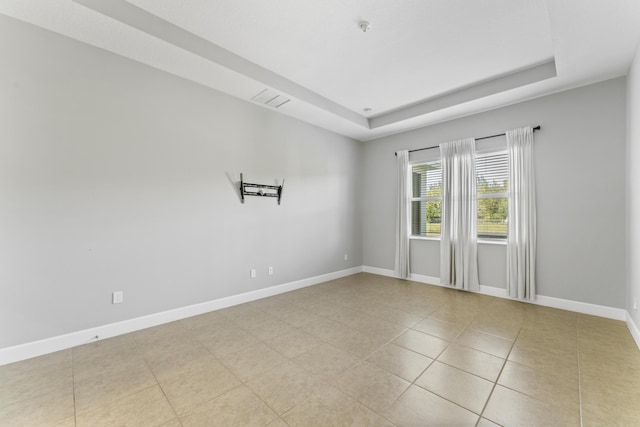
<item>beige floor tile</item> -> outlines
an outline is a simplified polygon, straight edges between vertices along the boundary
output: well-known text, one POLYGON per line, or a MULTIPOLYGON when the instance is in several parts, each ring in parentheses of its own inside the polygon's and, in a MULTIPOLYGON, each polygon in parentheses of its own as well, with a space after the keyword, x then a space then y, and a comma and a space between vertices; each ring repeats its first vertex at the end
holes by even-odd
POLYGON ((60 422, 54 424, 54 427, 76 427, 76 423, 75 416, 66 419, 60 422))
POLYGON ((133 364, 141 365, 144 361, 143 355, 135 344, 132 339, 130 343, 122 345, 111 345, 98 342, 80 347, 74 348, 73 367, 74 381, 81 382, 92 377, 104 375, 117 375, 118 372, 128 368, 133 364))
POLYGON ((44 394, 0 408, 0 425, 4 427, 22 426, 27 427, 44 426, 48 426, 64 422, 74 416, 74 406, 73 393, 66 393, 62 394, 55 391, 47 394, 44 394))
POLYGON ((13 363, 0 366, 0 383, 23 377, 32 373, 36 375, 46 374, 50 369, 57 370, 71 367, 72 361, 72 350, 69 349, 13 363))
POLYGON ((185 328, 181 322, 175 321, 176 322, 171 322, 150 328, 145 329, 132 333, 132 337, 139 346, 149 345, 169 341, 175 341, 190 335, 189 331, 185 328))
POLYGON ((330 382, 339 389, 359 402, 378 413, 382 412, 396 400, 411 384, 407 381, 376 366, 366 362, 362 362, 330 382))
POLYGON ((263 341, 265 340, 296 331, 297 329, 285 322, 274 317, 270 317, 257 323, 249 324, 244 327, 243 328, 257 338, 263 341))
POLYGON ((85 361, 90 361, 92 357, 102 358, 107 354, 116 354, 122 352, 124 348, 132 348, 136 347, 136 343, 131 334, 122 335, 110 338, 97 340, 90 343, 75 347, 71 350, 73 355, 73 360, 74 364, 85 361))
POLYGON ((420 386, 477 414, 481 413, 491 392, 493 387, 493 383, 484 379, 455 368, 436 361, 416 380, 415 384, 420 386))
POLYGON ((515 343, 523 347, 533 347, 545 351, 569 353, 576 354, 578 345, 577 335, 576 331, 565 332, 561 329, 557 329, 552 331, 548 330, 534 330, 522 330, 515 343))
POLYGON ((232 306, 222 309, 218 310, 217 313, 229 319, 235 319, 248 316, 259 316, 265 313, 264 311, 250 304, 237 304, 239 305, 232 306))
POLYGON ((414 385, 409 388, 385 413, 386 417, 394 424, 401 427, 408 426, 474 426, 478 419, 477 415, 428 391, 414 385))
POLYGON ((193 363, 203 358, 211 357, 211 353, 199 343, 196 343, 173 351, 161 352, 156 352, 146 355, 145 358, 156 378, 160 381, 174 376, 187 369, 193 363))
POLYGON ((162 339, 152 341, 138 345, 141 354, 145 357, 152 356, 156 356, 183 350, 186 348, 198 347, 202 347, 202 344, 194 337, 190 333, 186 332, 181 335, 173 336, 162 339))
POLYGON ((495 382, 499 375, 505 360, 489 354, 467 347, 456 344, 451 344, 440 356, 437 360, 493 382, 495 382))
POLYGON ((189 331, 197 331, 203 328, 208 328, 213 325, 217 325, 228 320, 217 311, 211 311, 203 314, 190 317, 178 321, 181 325, 183 327, 189 331))
POLYGON ((532 368, 537 371, 543 372, 552 375, 564 376, 570 379, 576 378, 578 374, 578 363, 577 352, 561 350, 557 348, 555 349, 543 349, 532 346, 525 346, 516 342, 508 358, 509 360, 532 368))
POLYGON ((276 414, 246 386, 242 385, 226 393, 206 404, 199 407, 195 410, 182 418, 182 423, 184 427, 214 426, 215 425, 232 427, 233 426, 243 427, 256 426, 264 426, 278 417, 276 414))
POLYGON ((344 333, 337 337, 331 339, 329 342, 336 347, 346 351, 357 358, 364 358, 368 356, 385 345, 387 341, 353 329, 347 329, 344 333))
POLYGON ((209 330, 206 335, 201 335, 197 338, 203 345, 206 348, 217 357, 222 357, 242 350, 260 343, 259 339, 239 327, 234 325, 226 328, 222 328, 215 330, 209 330))
POLYGON ((327 388, 319 391, 286 413, 282 416, 283 420, 291 427, 323 427, 330 426, 334 427, 365 426, 387 426, 391 427, 392 425, 376 414, 354 400, 335 389, 331 388, 327 388))
POLYGON ((328 386, 318 377, 294 363, 288 361, 263 374, 245 384, 252 390, 271 408, 278 414, 281 415, 306 399, 319 390, 328 386))
POLYGON ((366 326, 367 321, 373 318, 367 314, 358 311, 354 309, 343 307, 337 307, 333 304, 326 304, 326 309, 317 312, 321 315, 344 325, 348 327, 357 329, 366 326))
POLYGON ((389 322, 407 327, 411 327, 421 320, 422 317, 390 307, 382 303, 373 302, 364 306, 360 306, 358 309, 365 312, 370 315, 380 318, 389 322))
POLYGON ((549 313, 532 315, 528 312, 522 325, 521 333, 526 332, 535 332, 547 335, 561 335, 567 338, 575 339, 577 335, 577 317, 575 313, 571 316, 555 313, 549 313))
POLYGON ((637 412, 631 411, 618 412, 613 408, 607 408, 603 405, 599 407, 594 407, 589 405, 584 407, 582 413, 582 427, 600 427, 604 426, 621 427, 636 426, 640 425, 640 416, 638 416, 637 412))
POLYGON ((73 393, 73 375, 70 356, 62 360, 50 357, 48 361, 42 360, 35 362, 18 362, 24 365, 13 364, 0 367, 0 411, 4 407, 45 394, 68 394, 73 393))
POLYGON ((301 309, 296 307, 292 307, 291 309, 278 311, 270 313, 275 317, 297 328, 300 328, 318 319, 318 316, 313 315, 301 309))
POLYGON ((393 343, 431 358, 436 358, 446 349, 450 342, 439 338, 410 329, 405 332, 393 341, 393 343))
POLYGON ((467 329, 458 336, 455 341, 459 344, 479 350, 493 355, 498 357, 505 358, 507 357, 514 342, 476 331, 476 330, 467 329))
POLYGON ((578 410, 571 410, 552 405, 503 387, 498 385, 495 389, 490 398, 487 407, 482 416, 501 425, 510 426, 539 426, 543 427, 560 426, 564 427, 569 426, 580 426, 580 418, 578 410))
POLYGON ((323 344, 294 359, 299 365, 325 379, 333 378, 342 373, 355 364, 357 359, 345 351, 337 348, 329 344, 323 344))
POLYGON ((263 343, 258 344, 228 355, 225 355, 220 358, 221 362, 235 374, 239 378, 245 382, 250 380, 263 373, 288 360, 283 356, 263 343))
POLYGON ((76 420, 77 427, 121 426, 129 426, 154 425, 158 426, 172 420, 176 416, 159 386, 154 386, 113 402, 105 406, 83 414, 79 414, 76 420))
POLYGON ((491 421, 484 418, 481 418, 476 426, 477 427, 500 427, 499 425, 491 421))
POLYGON ((423 355, 391 343, 385 346, 367 358, 367 361, 404 379, 413 382, 434 360, 423 355))
POLYGON ((520 392, 548 403, 573 409, 579 409, 580 400, 579 393, 579 386, 577 378, 570 379, 567 377, 552 375, 537 371, 531 368, 508 361, 504 367, 499 379, 498 383, 506 387, 520 392))
POLYGON ((117 400, 157 384, 156 380, 144 359, 134 359, 125 362, 120 366, 115 366, 103 372, 93 371, 93 375, 88 375, 76 380, 74 384, 76 412, 78 414, 97 409, 117 400))
POLYGON ((314 321, 302 326, 300 329, 325 341, 336 338, 347 330, 346 326, 338 322, 321 317, 316 317, 314 321))
POLYGON ((295 329, 295 330, 279 336, 266 340, 265 343, 286 357, 290 358, 294 358, 303 354, 322 344, 321 340, 315 337, 302 331, 295 329))
POLYGON ((609 385, 626 388, 630 390, 640 388, 640 384, 635 380, 640 377, 640 352, 636 350, 634 356, 616 353, 612 347, 608 352, 592 351, 581 349, 579 353, 579 359, 581 372, 581 376, 603 386, 609 385))
POLYGON ((184 319, 180 321, 186 330, 195 338, 199 341, 206 341, 214 339, 220 335, 221 331, 225 331, 229 329, 233 329, 242 330, 228 318, 221 315, 217 316, 211 316, 207 319, 199 319, 191 323, 186 322, 189 319, 184 319))
POLYGON ((429 317, 431 319, 450 323, 458 325, 462 327, 468 327, 476 316, 475 310, 467 310, 463 308, 454 306, 441 306, 438 310, 432 313, 429 317))
POLYGON ((182 427, 182 424, 178 418, 176 418, 166 423, 161 425, 160 427, 182 427))
POLYGON ((513 341, 517 337, 521 327, 521 323, 511 323, 503 318, 490 318, 486 317, 484 318, 477 318, 469 325, 469 329, 475 330, 501 338, 513 341))
POLYGON ((624 362, 626 364, 638 364, 638 348, 633 338, 628 330, 624 331, 612 332, 608 335, 596 330, 597 331, 580 331, 578 334, 578 344, 581 352, 599 353, 602 359, 608 357, 612 361, 624 362))
POLYGON ((362 325, 357 329, 377 339, 388 342, 399 336, 409 328, 380 319, 371 316, 364 325, 362 325))
POLYGON ((241 381, 219 362, 210 356, 188 365, 187 369, 169 378, 160 381, 160 385, 172 406, 179 415, 183 415, 203 404, 240 385, 241 381))
POLYGON ((628 374, 624 376, 624 366, 620 366, 616 373, 609 367, 599 373, 585 372, 581 374, 581 385, 583 414, 588 414, 591 421, 599 419, 606 420, 614 420, 620 425, 640 425, 640 382, 637 374, 628 374))
POLYGON ((434 301, 424 300, 419 299, 411 297, 398 304, 395 308, 409 313, 421 317, 428 317, 435 312, 438 308, 434 301))
POLYGON ((463 331, 464 327, 458 324, 441 321, 430 318, 426 318, 416 324, 411 328, 419 331, 448 340, 453 340, 463 331))

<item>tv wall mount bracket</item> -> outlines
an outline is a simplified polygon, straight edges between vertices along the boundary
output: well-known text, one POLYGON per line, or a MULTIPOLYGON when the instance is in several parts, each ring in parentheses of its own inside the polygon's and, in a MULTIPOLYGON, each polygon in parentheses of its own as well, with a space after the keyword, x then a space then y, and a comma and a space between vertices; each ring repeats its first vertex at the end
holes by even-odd
POLYGON ((250 183, 244 182, 243 175, 241 172, 240 177, 240 188, 241 202, 244 203, 245 201, 245 196, 249 196, 272 197, 277 198, 278 205, 280 205, 281 201, 282 192, 284 183, 284 178, 281 185, 266 185, 250 183))

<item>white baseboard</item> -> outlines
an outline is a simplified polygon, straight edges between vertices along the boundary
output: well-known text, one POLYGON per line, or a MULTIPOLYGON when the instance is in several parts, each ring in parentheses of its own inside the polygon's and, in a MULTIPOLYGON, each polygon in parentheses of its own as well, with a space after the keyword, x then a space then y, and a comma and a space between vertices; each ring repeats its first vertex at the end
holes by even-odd
MULTIPOLYGON (((528 303, 571 311, 586 314, 618 320, 625 321, 627 318, 627 312, 623 309, 616 308, 592 304, 558 298, 538 295, 535 302, 523 301, 528 303)), ((479 293, 501 298, 510 299, 505 288, 500 288, 481 285, 479 293)), ((425 275, 411 274, 410 280, 431 285, 444 286, 440 282, 439 278, 425 275)), ((395 277, 394 271, 386 269, 364 266, 362 271, 385 276, 395 277)))
MULTIPOLYGON (((409 278, 409 280, 417 282, 429 284, 433 285, 442 286, 439 278, 430 276, 415 274, 412 273, 409 278)), ((375 267, 363 266, 363 272, 389 277, 396 277, 394 270, 383 269, 375 267)))
POLYGON ((626 322, 627 326, 639 349, 640 349, 640 330, 633 320, 629 312, 626 312, 626 322))
POLYGON ((197 315, 287 292, 355 274, 362 272, 364 268, 360 266, 335 272, 244 293, 149 315, 58 336, 10 347, 0 349, 0 366, 22 360, 66 349, 98 340, 109 338, 197 315))

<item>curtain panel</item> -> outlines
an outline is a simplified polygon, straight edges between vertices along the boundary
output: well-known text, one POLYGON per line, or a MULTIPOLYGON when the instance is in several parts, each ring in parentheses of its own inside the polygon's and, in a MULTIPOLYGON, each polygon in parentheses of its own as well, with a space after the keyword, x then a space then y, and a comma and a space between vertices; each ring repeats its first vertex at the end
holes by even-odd
POLYGON ((407 279, 410 275, 409 254, 410 211, 409 208, 410 174, 409 165, 409 154, 408 150, 402 150, 397 152, 397 182, 396 237, 395 266, 395 277, 407 279))
POLYGON ((525 300, 535 300, 536 294, 535 272, 536 256, 536 215, 535 178, 533 156, 533 129, 528 127, 511 130, 506 132, 509 161, 508 190, 508 226, 507 249, 507 289, 510 297, 525 300))
POLYGON ((475 155, 475 141, 472 137, 466 139, 440 144, 443 189, 441 235, 441 254, 440 277, 442 284, 465 290, 475 291, 479 290, 477 258, 477 221, 475 155))

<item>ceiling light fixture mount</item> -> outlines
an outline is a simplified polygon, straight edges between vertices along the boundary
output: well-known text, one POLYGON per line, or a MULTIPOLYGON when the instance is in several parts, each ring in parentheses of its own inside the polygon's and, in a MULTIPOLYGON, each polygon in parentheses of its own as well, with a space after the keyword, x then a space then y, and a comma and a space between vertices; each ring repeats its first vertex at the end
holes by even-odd
POLYGON ((363 32, 367 32, 371 28, 371 24, 367 21, 363 20, 358 23, 359 27, 363 32))

